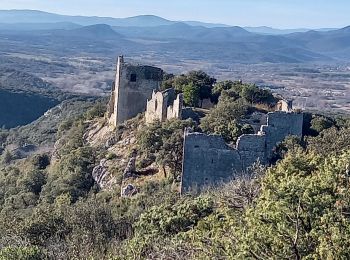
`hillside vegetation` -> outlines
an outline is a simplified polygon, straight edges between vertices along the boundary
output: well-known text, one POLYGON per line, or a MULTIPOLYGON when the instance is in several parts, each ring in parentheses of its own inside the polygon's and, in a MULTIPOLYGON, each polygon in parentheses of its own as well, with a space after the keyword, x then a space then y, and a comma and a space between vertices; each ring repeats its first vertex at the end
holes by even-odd
POLYGON ((266 167, 257 164, 244 174, 227 183, 217 187, 211 187, 199 194, 179 195, 178 189, 181 170, 183 129, 189 126, 198 131, 222 134, 228 142, 234 142, 238 134, 253 131, 244 122, 254 112, 266 113, 276 100, 270 92, 242 82, 218 82, 206 92, 209 76, 199 72, 194 72, 184 75, 170 77, 166 83, 176 87, 178 91, 188 91, 188 101, 200 106, 200 99, 209 96, 217 105, 208 112, 200 122, 190 120, 173 120, 146 126, 142 114, 113 130, 109 127, 105 116, 106 100, 85 100, 65 101, 62 105, 28 126, 0 131, 0 143, 6 149, 2 151, 0 169, 0 259, 248 259, 292 259, 346 259, 350 257, 350 191, 349 187, 350 143, 350 120, 345 117, 305 113, 304 138, 289 137, 276 148, 275 155, 276 166, 266 167), (52 150, 33 153, 23 158, 16 158, 10 149, 11 145, 20 139, 52 147, 52 150), (92 171, 102 160, 107 167, 112 185, 104 188, 94 178, 92 171), (123 173, 130 155, 134 150, 138 151, 136 170, 133 177, 125 177, 123 173), (122 187, 130 182, 137 186, 137 193, 131 197, 122 197, 120 193, 122 187))
POLYGON ((0 109, 1 113, 0 118, 0 125, 4 128, 10 128, 15 127, 19 125, 24 125, 29 123, 40 117, 42 115, 48 110, 54 106, 58 104, 58 102, 56 99, 47 97, 37 94, 31 94, 15 93, 8 91, 0 90, 0 100, 1 98, 0 109))
POLYGON ((16 70, 3 67, 0 67, 0 116, 0 127, 8 129, 23 125, 29 124, 42 116, 45 112, 59 104, 62 101, 66 99, 72 98, 77 95, 66 94, 51 84, 34 75, 16 70))

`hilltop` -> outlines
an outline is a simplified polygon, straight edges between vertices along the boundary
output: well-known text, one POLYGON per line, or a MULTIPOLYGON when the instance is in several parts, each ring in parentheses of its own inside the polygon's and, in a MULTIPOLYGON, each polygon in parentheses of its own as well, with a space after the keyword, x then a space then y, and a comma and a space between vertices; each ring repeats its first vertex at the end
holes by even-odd
MULTIPOLYGON (((346 167, 349 163, 349 131, 350 123, 348 117, 305 113, 304 120, 304 134, 302 138, 288 137, 274 150, 276 166, 257 165, 247 172, 224 184, 196 193, 179 196, 179 163, 182 153, 183 130, 188 127, 214 134, 221 134, 227 141, 234 141, 240 132, 253 130, 247 125, 257 123, 251 113, 266 114, 275 101, 270 92, 242 82, 225 82, 217 83, 212 93, 217 99, 217 106, 205 111, 200 122, 175 119, 162 123, 146 124, 143 113, 113 128, 107 117, 107 99, 82 99, 65 101, 31 124, 15 129, 0 131, 1 156, 0 173, 0 257, 17 258, 22 255, 39 259, 75 258, 79 259, 111 257, 130 259, 137 257, 183 259, 209 258, 251 257, 265 254, 260 248, 270 246, 265 253, 276 257, 283 250, 283 254, 306 256, 342 256, 347 254, 348 232, 339 223, 348 228, 350 224, 344 212, 349 194, 348 187, 341 180, 346 179, 346 167), (329 238, 329 230, 337 229, 344 239, 332 241, 345 250, 320 250, 330 242, 319 242, 329 238), (298 226, 300 237, 297 244, 304 250, 295 252, 290 241, 295 233, 295 221, 308 219, 311 226, 298 226), (126 171, 136 149, 137 153, 135 168, 131 175, 126 171), (123 186, 131 181, 138 188, 131 193, 123 193, 123 186), (279 226, 286 235, 280 237, 274 226, 279 226), (343 221, 332 221, 334 217, 343 221)), ((171 77, 166 83, 186 88, 181 82, 198 79, 192 75, 207 76, 201 72, 171 77)))

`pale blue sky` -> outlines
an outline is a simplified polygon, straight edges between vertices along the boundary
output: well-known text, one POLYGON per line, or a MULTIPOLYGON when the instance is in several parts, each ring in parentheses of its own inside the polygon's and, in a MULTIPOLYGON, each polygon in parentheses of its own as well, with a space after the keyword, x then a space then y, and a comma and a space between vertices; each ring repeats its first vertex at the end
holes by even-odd
POLYGON ((0 0, 0 9, 32 9, 72 15, 81 15, 123 17, 145 14, 154 14, 168 19, 177 20, 197 20, 207 22, 214 22, 242 26, 270 26, 278 28, 298 28, 305 27, 309 28, 332 27, 342 27, 350 25, 350 0, 0 0))

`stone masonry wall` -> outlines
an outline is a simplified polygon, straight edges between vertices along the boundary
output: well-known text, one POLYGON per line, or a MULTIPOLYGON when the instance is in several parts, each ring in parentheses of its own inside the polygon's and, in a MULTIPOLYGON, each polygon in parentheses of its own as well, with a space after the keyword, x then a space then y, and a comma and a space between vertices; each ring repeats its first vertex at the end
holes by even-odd
POLYGON ((301 137, 303 133, 303 113, 294 113, 276 112, 268 114, 267 122, 267 126, 262 126, 261 131, 259 131, 266 135, 266 156, 267 160, 270 160, 274 149, 276 145, 284 140, 287 136, 292 135, 301 137))
POLYGON ((242 172, 242 167, 240 157, 238 151, 227 146, 221 136, 211 135, 207 135, 199 133, 185 133, 184 140, 184 149, 183 168, 181 192, 187 192, 193 189, 199 189, 205 186, 212 185, 227 180, 227 178, 234 176, 236 172, 242 172))
POLYGON ((176 99, 174 101, 172 105, 168 106, 167 111, 167 118, 168 120, 174 118, 182 119, 183 100, 183 94, 178 94, 176 99))
POLYGON ((249 135, 243 135, 239 137, 237 141, 236 148, 238 150, 242 164, 243 169, 245 169, 251 166, 258 161, 263 164, 267 164, 266 151, 266 136, 263 134, 253 134, 249 135))
POLYGON ((272 112, 267 115, 267 125, 263 125, 258 134, 247 135, 243 135, 239 137, 235 148, 230 147, 226 144, 221 136, 185 132, 184 143, 183 166, 181 192, 187 192, 193 189, 199 189, 209 185, 214 185, 217 183, 234 177, 237 173, 242 172, 258 161, 262 164, 269 164, 274 149, 277 144, 281 142, 289 135, 293 135, 302 137, 303 113, 272 112))
POLYGON ((147 107, 145 116, 146 120, 146 123, 150 124, 156 120, 163 122, 170 119, 175 118, 180 118, 181 120, 182 114, 183 98, 182 93, 176 96, 174 88, 171 88, 164 91, 155 93, 154 91, 151 99, 147 101, 147 107))
POLYGON ((114 109, 111 115, 110 121, 115 127, 118 123, 122 123, 125 121, 134 117, 139 113, 146 111, 147 100, 150 99, 153 91, 158 89, 162 80, 163 71, 159 68, 149 66, 133 65, 125 63, 123 58, 121 55, 118 59, 114 94, 114 109))
POLYGON ((147 100, 147 106, 145 115, 146 123, 151 123, 157 120, 161 122, 165 119, 166 119, 166 112, 167 106, 166 108, 167 99, 167 95, 166 97, 161 93, 163 92, 156 92, 158 93, 153 92, 152 97, 148 102, 147 100))

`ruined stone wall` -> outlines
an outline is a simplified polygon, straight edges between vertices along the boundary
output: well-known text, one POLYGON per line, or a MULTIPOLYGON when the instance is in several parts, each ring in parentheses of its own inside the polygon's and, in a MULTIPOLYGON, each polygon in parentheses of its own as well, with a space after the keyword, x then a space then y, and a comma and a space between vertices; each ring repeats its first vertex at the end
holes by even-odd
POLYGON ((182 94, 175 96, 175 90, 172 88, 161 92, 153 93, 151 99, 147 101, 147 107, 145 116, 146 120, 146 123, 150 124, 156 120, 163 122, 170 119, 175 118, 180 118, 181 120, 182 114, 183 98, 182 94))
POLYGON ((293 101, 291 100, 287 100, 283 99, 279 101, 278 102, 276 106, 276 111, 291 112, 293 111, 293 101))
POLYGON ((208 185, 212 185, 226 179, 233 178, 236 173, 244 171, 258 161, 262 164, 269 164, 273 151, 276 145, 284 140, 289 135, 293 135, 302 137, 303 113, 274 112, 267 115, 267 125, 262 125, 259 134, 243 135, 238 138, 235 148, 231 148, 226 144, 221 136, 209 135, 185 132, 184 147, 182 181, 182 192, 190 191, 194 187, 198 189, 208 185))
POLYGON ((139 113, 146 111, 147 100, 151 98, 153 90, 157 90, 161 84, 163 71, 159 68, 148 66, 133 65, 125 63, 122 56, 118 58, 118 59, 115 83, 114 100, 114 110, 111 116, 111 122, 115 127, 118 123, 122 123, 125 121, 134 117, 139 113))
POLYGON ((145 115, 146 123, 150 124, 151 123, 157 120, 161 122, 166 118, 166 112, 167 106, 166 108, 167 98, 161 93, 163 92, 156 92, 158 93, 153 92, 151 100, 147 101, 147 106, 145 115))
POLYGON ((273 151, 274 147, 279 143, 283 141, 287 136, 292 135, 302 137, 303 131, 303 113, 292 113, 278 112, 268 113, 267 122, 267 126, 262 126, 261 130, 266 136, 266 158, 270 161, 273 151))
POLYGON ((267 124, 267 114, 260 112, 253 112, 252 114, 241 120, 242 124, 249 124, 254 129, 254 133, 258 133, 261 129, 261 126, 267 124))
POLYGON ((168 120, 174 118, 182 119, 183 100, 183 94, 178 94, 176 99, 174 100, 173 104, 168 107, 167 110, 167 118, 168 120))
POLYGON ((199 133, 191 133, 185 132, 184 141, 184 151, 183 168, 181 192, 188 192, 192 190, 203 188, 205 186, 212 185, 226 180, 234 176, 238 172, 242 172, 242 167, 240 157, 237 150, 228 147, 221 136, 213 135, 207 135, 199 133))
POLYGON ((264 134, 251 134, 249 135, 243 135, 239 137, 237 141, 236 148, 237 149, 241 159, 243 169, 245 169, 251 166, 255 163, 259 161, 262 165, 267 163, 266 152, 266 135, 264 134))
POLYGON ((113 86, 110 98, 107 109, 107 115, 110 120, 112 119, 112 115, 114 114, 115 100, 115 93, 114 86, 113 86))

